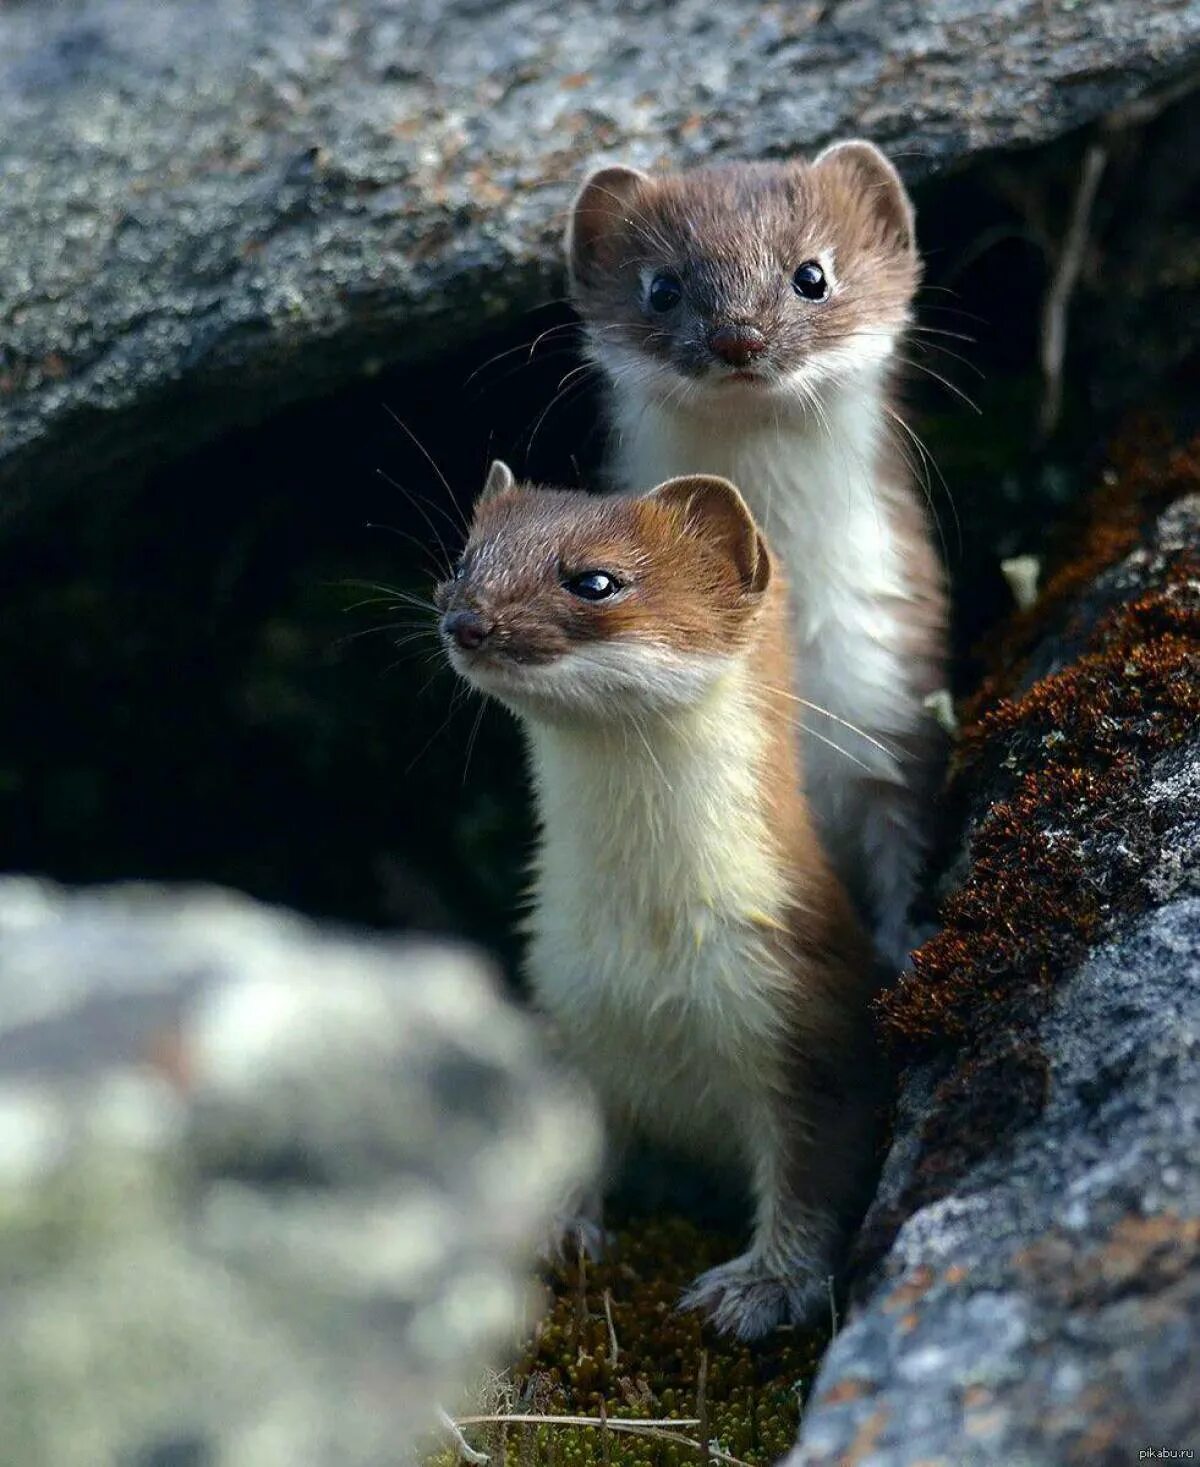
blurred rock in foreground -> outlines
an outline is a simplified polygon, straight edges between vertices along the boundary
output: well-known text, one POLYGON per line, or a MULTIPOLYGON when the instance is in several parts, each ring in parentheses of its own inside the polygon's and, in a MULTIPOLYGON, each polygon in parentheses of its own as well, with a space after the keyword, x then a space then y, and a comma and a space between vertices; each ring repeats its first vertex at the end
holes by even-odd
POLYGON ((398 1463, 470 1373, 507 1346, 527 1309, 526 1268, 562 1187, 583 1178, 592 1166, 597 1139, 590 1109, 542 1064, 530 1023, 499 997, 480 960, 452 947, 349 939, 229 895, 118 888, 72 895, 25 879, 0 881, 0 1429, 4 1461, 36 1467, 337 1467, 398 1463))
POLYGON ((908 1062, 892 1151, 863 1234, 859 1301, 820 1370, 789 1467, 940 1464, 1048 1467, 1137 1461, 1143 1449, 1200 1447, 1200 797, 1200 444, 1155 468, 1129 464, 1101 497, 1101 508, 1033 611, 1017 618, 991 678, 967 716, 953 788, 967 809, 967 834, 944 911, 946 925, 883 1003, 884 1027, 908 1062))

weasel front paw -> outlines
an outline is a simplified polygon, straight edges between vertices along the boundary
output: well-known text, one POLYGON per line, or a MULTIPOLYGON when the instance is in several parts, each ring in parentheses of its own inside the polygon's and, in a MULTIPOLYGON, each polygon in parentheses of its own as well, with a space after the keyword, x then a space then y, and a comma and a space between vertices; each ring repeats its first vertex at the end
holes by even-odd
POLYGON ((828 1311, 828 1276, 818 1274, 804 1264, 785 1274, 768 1270, 765 1261, 749 1252, 702 1274, 681 1297, 679 1309, 704 1311, 719 1331, 745 1341, 756 1339, 782 1324, 812 1324, 828 1311))
POLYGON ((582 1214, 561 1217, 556 1219, 550 1239, 542 1252, 546 1261, 552 1263, 571 1263, 577 1260, 580 1250, 592 1261, 600 1261, 613 1243, 614 1235, 606 1231, 601 1220, 582 1214))

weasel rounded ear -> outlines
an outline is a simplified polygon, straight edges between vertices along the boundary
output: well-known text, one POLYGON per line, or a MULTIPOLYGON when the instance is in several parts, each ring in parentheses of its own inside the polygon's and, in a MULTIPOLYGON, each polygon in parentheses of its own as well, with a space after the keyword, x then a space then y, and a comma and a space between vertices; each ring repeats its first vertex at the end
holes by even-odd
POLYGON ((876 215, 888 230, 896 236, 905 248, 915 250, 915 213, 910 197, 894 165, 876 145, 864 139, 855 139, 831 144, 814 159, 813 166, 820 169, 837 170, 853 188, 866 194, 876 215))
POLYGON ((762 534, 756 530, 755 544, 756 560, 753 575, 747 589, 750 593, 759 594, 764 593, 771 581, 772 565, 770 553, 762 534))
POLYGON ((661 503, 678 507, 691 530, 723 550, 734 563, 746 594, 759 594, 767 588, 771 575, 770 555, 748 507, 738 489, 729 480, 713 475, 685 475, 664 482, 651 491, 650 497, 661 503))
POLYGON ((622 223, 628 219, 633 201, 644 185, 650 181, 647 174, 626 166, 608 166, 595 171, 586 179, 573 204, 564 240, 567 263, 572 282, 585 281, 603 256, 605 245, 616 243, 622 223))
POLYGON ((515 478, 510 468, 502 461, 497 459, 491 465, 483 488, 475 503, 479 505, 515 487, 515 478))

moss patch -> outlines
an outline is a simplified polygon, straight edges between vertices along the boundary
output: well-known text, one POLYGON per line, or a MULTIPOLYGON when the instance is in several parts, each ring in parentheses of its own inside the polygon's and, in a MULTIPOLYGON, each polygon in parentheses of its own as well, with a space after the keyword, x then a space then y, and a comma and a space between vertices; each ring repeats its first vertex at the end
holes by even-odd
POLYGON ((1188 545, 1149 562, 1141 594, 1106 614, 1089 631, 1070 625, 1076 601, 1104 567, 1129 554, 1165 503, 1200 489, 1199 439, 1185 450, 1129 462, 1096 498, 1079 557, 1055 570, 1038 605, 1015 620, 999 651, 1000 662, 968 708, 951 778, 951 797, 968 809, 986 796, 989 806, 970 838, 970 874, 943 907, 943 928, 915 954, 912 968, 877 1004, 884 1039, 903 1060, 966 1044, 1011 1021, 1122 914, 1144 904, 1142 877, 1156 845, 1139 793, 1149 761, 1192 736, 1200 725, 1200 551, 1188 545), (1026 657, 1050 628, 1084 638, 1082 654, 1071 664, 1017 693, 1026 657))
POLYGON ((907 1180, 891 1205, 875 1208, 854 1249, 858 1277, 869 1277, 907 1217, 953 1192, 978 1158, 1010 1146, 1044 1106, 1051 1076, 1037 1037, 1037 1021, 1052 987, 1118 919, 1145 907, 1159 839, 1143 796, 1151 763, 1164 752, 1197 736, 1200 725, 1200 549, 1190 543, 1155 546, 1151 526, 1170 502, 1200 490, 1200 439, 1185 449, 1119 457, 1079 534, 1079 555, 1054 567, 1038 605, 1012 619, 981 689, 966 707, 948 790, 959 828, 982 810, 969 837, 967 876, 943 905, 941 930, 915 954, 911 970, 877 1001, 876 1017, 886 1045, 901 1063, 937 1059, 941 1067, 907 1180), (1148 549, 1125 601, 1099 610, 1092 592, 1098 575, 1142 545, 1148 549), (1028 660, 1050 635, 1073 661, 1028 686, 1028 660))
MULTIPOLYGON (((794 1444, 800 1412, 799 1390, 812 1380, 829 1335, 824 1331, 780 1330, 752 1346, 724 1340, 703 1326, 697 1314, 676 1312, 675 1302, 697 1273, 734 1255, 737 1243, 678 1218, 649 1220, 619 1234, 609 1257, 599 1263, 563 1266, 550 1276, 551 1304, 518 1362, 490 1394, 502 1412, 586 1416, 633 1420, 697 1418, 697 1376, 705 1358, 707 1437, 727 1453, 754 1466, 774 1462, 794 1444)), ((700 1453, 676 1443, 608 1433, 589 1427, 508 1426, 468 1428, 469 1440, 498 1460, 554 1464, 615 1464, 619 1467, 686 1467, 699 1461, 700 1453)), ((453 1455, 442 1452, 429 1467, 452 1467, 453 1455)), ((699 1428, 687 1427, 681 1433, 699 1439, 699 1428)))

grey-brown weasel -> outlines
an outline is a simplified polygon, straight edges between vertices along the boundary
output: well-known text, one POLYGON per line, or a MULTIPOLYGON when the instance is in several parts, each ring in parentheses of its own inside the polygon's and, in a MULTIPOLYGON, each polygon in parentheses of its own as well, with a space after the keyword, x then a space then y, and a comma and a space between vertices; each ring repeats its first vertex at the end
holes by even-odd
POLYGON ((478 504, 458 573, 435 593, 447 655, 461 676, 517 714, 526 734, 540 823, 528 956, 530 985, 578 1067, 594 1083, 616 1134, 635 1128, 710 1162, 735 1164, 750 1181, 756 1205, 752 1242, 744 1254, 698 1278, 682 1302, 707 1311, 720 1329, 746 1338, 823 1311, 845 1224, 862 1202, 870 1167, 875 1068, 868 1039, 869 945, 812 829, 802 789, 796 732, 803 709, 793 690, 785 586, 739 492, 715 476, 677 478, 636 499, 516 486, 504 465, 495 465, 478 504))
POLYGON ((919 876, 942 755, 942 738, 923 701, 945 683, 945 584, 917 487, 897 444, 908 433, 891 400, 896 346, 908 324, 919 273, 912 205, 894 168, 872 144, 858 141, 832 146, 811 162, 725 165, 654 177, 623 167, 608 167, 588 178, 576 200, 566 240, 573 295, 585 323, 589 354, 610 380, 614 423, 613 480, 622 491, 686 472, 720 473, 743 487, 791 583, 794 645, 803 668, 804 692, 830 716, 812 715, 806 740, 807 790, 826 848, 872 922, 881 956, 901 965, 910 947, 909 910, 919 876), (852 736, 841 719, 867 732, 876 742, 852 736))

